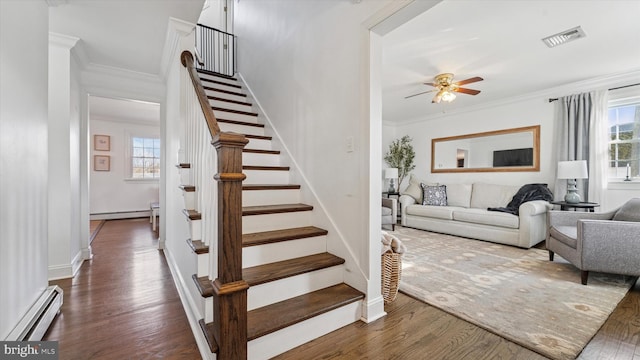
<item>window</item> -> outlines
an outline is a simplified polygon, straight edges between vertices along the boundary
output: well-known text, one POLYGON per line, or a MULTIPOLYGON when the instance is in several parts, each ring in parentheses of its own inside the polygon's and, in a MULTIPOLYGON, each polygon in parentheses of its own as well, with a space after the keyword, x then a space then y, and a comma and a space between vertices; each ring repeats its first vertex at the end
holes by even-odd
POLYGON ((638 177, 640 168, 640 97, 635 97, 610 101, 608 116, 609 142, 609 163, 608 178, 613 179, 626 178, 627 174, 631 178, 638 177))
POLYGON ((160 139, 156 138, 131 137, 132 151, 132 155, 131 159, 132 163, 132 167, 131 178, 136 179, 145 179, 160 178, 160 139))

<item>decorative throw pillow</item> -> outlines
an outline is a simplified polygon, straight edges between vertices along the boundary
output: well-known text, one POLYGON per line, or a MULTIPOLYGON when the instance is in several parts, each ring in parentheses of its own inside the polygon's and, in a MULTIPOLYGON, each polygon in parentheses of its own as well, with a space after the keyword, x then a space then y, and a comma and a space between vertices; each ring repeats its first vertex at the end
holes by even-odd
MULTIPOLYGON (((421 188, 421 183, 425 182, 416 177, 412 174, 410 174, 409 183, 408 187, 400 195, 408 195, 412 197, 416 200, 416 203, 421 204, 423 201, 423 192, 421 188)), ((427 185, 439 185, 435 184, 427 183, 427 185)))
POLYGON ((443 206, 447 206, 446 185, 430 186, 423 183, 420 185, 423 191, 423 200, 422 204, 425 205, 443 206))
POLYGON ((612 220, 617 221, 625 221, 640 222, 640 198, 633 198, 622 205, 614 215, 612 220))

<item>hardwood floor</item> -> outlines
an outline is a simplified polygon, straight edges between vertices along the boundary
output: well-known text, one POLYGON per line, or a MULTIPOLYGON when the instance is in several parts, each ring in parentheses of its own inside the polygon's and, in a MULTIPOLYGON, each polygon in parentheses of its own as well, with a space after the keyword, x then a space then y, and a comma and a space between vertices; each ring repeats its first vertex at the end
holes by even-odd
MULTIPOLYGON (((60 341, 60 359, 199 359, 200 356, 163 255, 157 248, 157 236, 152 230, 147 218, 130 220, 106 221, 93 242, 94 259, 84 264, 76 278, 52 282, 64 288, 65 296, 62 312, 56 319, 44 339, 60 341)), ((458 318, 400 293, 396 301, 384 307, 389 315, 370 324, 359 322, 352 324, 281 355, 277 359, 546 359, 540 355, 458 318)), ((605 359, 640 360, 640 283, 637 283, 583 351, 579 359, 605 359)))
POLYGON ((64 303, 61 312, 54 321, 44 340, 59 341, 60 359, 199 359, 200 355, 162 251, 157 249, 157 236, 151 229, 148 218, 106 221, 92 243, 94 259, 84 263, 75 278, 50 282, 64 288, 64 303))
MULTIPOLYGON (((545 357, 440 310, 400 293, 395 302, 384 306, 389 315, 370 324, 354 323, 274 358, 279 360, 292 359, 468 359, 545 359, 545 357)), ((637 283, 621 303, 577 359, 640 360, 640 283, 637 283)))

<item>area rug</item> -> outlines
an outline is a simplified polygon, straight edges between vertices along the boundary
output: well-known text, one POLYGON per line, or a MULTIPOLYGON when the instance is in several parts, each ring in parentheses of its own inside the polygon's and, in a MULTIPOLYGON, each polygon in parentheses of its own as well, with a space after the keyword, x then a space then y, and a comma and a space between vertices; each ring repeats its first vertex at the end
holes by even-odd
POLYGON ((402 240, 408 249, 402 259, 403 266, 400 291, 483 328, 552 359, 575 359, 605 321, 635 282, 636 278, 597 273, 590 274, 587 287, 580 283, 580 271, 566 262, 548 262, 548 251, 539 249, 522 249, 510 246, 405 228, 398 226, 393 234, 402 240))

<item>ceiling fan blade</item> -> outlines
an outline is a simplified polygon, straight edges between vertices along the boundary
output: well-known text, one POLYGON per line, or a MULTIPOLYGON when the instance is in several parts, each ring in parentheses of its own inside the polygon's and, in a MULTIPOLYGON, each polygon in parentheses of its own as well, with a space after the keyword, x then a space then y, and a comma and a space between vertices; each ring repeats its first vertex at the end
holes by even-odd
POLYGON ((453 91, 470 95, 476 95, 480 93, 482 91, 470 89, 464 88, 455 88, 457 89, 452 89, 453 91))
POLYGON ((439 91, 434 97, 432 100, 432 103, 440 103, 440 102, 442 98, 443 92, 441 91, 439 91))
POLYGON ((454 82, 454 84, 459 85, 459 86, 475 82, 481 81, 484 79, 480 77, 474 77, 465 80, 457 81, 459 82, 454 82))
POLYGON ((434 83, 422 83, 425 85, 434 86, 432 87, 437 87, 438 85, 434 83))
POLYGON ((432 92, 437 91, 437 89, 433 89, 435 90, 431 90, 415 94, 407 96, 404 98, 406 99, 416 96, 432 92))

